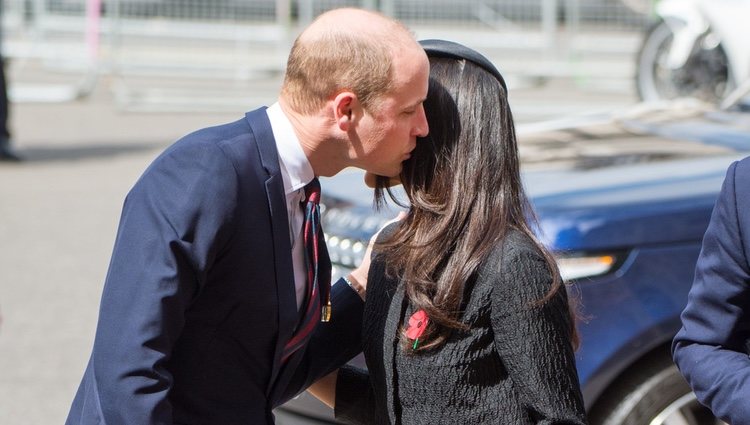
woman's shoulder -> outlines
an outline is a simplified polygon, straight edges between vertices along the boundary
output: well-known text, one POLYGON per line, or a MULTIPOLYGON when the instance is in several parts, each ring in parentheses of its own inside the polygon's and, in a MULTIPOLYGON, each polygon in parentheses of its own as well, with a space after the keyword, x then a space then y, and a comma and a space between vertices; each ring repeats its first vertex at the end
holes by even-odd
POLYGON ((537 259, 544 259, 544 255, 536 241, 529 235, 517 229, 510 229, 498 243, 494 247, 488 257, 488 264, 505 264, 517 261, 522 258, 537 259))
POLYGON ((480 278, 489 281, 495 289, 502 288, 513 291, 522 281, 524 286, 532 286, 543 293, 549 288, 551 281, 551 272, 546 257, 541 248, 532 237, 516 229, 509 231, 502 240, 494 248, 481 267, 480 278))

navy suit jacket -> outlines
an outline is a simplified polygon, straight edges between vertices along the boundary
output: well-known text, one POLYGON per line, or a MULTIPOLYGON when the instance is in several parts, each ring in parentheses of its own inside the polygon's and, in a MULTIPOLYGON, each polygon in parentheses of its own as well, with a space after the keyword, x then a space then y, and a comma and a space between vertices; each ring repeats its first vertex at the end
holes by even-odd
POLYGON ((93 350, 66 424, 273 424, 272 409, 285 402, 319 378, 345 363, 360 351, 362 301, 348 285, 338 282, 332 287, 332 321, 318 326, 308 345, 293 355, 285 366, 280 361, 282 349, 291 336, 298 319, 285 197, 275 141, 264 107, 235 122, 198 131, 179 140, 152 163, 127 196, 104 288, 93 350))
POLYGON ((750 359, 747 352, 746 344, 750 335, 750 157, 730 166, 706 232, 687 306, 682 314, 682 328, 675 337, 672 348, 675 362, 696 394, 699 401, 711 409, 715 415, 730 423, 739 424, 750 424, 750 359))

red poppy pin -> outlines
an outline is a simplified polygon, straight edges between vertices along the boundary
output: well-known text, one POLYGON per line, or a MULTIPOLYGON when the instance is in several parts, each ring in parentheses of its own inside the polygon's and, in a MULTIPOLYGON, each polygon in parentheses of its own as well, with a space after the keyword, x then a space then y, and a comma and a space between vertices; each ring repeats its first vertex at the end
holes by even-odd
POLYGON ((429 322, 429 318, 424 310, 420 309, 413 314, 410 318, 408 324, 409 325, 406 331, 407 338, 414 340, 413 350, 417 348, 419 342, 419 338, 424 332, 429 322))

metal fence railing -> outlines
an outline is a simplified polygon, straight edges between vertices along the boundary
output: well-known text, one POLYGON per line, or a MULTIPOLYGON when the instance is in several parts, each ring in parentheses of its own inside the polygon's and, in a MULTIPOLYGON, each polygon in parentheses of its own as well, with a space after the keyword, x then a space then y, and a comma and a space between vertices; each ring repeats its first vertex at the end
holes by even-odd
MULTIPOLYGON (((206 79, 223 82, 228 93, 254 79, 281 73, 292 38, 318 14, 335 7, 350 6, 376 9, 402 20, 420 36, 446 35, 483 50, 512 49, 523 55, 537 55, 542 59, 566 60, 593 46, 582 35, 591 30, 606 34, 639 33, 646 25, 653 0, 0 0, 4 7, 3 21, 4 55, 13 59, 10 79, 17 87, 46 82, 48 98, 61 100, 85 97, 101 73, 111 74, 114 87, 123 105, 149 97, 148 93, 158 91, 146 77, 158 76, 171 83, 175 90, 190 90, 173 84, 183 79, 206 79), (43 73, 30 72, 41 68, 55 72, 43 73), (50 73, 56 76, 50 83, 50 73)), ((595 48, 626 51, 634 49, 632 43, 622 46, 597 42, 595 48)))

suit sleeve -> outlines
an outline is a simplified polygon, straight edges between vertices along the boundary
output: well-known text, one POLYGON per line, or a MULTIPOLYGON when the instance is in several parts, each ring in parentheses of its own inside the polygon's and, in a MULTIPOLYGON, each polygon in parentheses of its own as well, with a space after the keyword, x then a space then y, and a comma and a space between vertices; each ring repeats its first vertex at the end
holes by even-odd
POLYGON ((172 149, 157 159, 136 184, 126 198, 102 298, 92 358, 92 362, 103 422, 109 425, 126 424, 172 424, 172 411, 167 396, 172 384, 172 376, 165 367, 183 327, 185 311, 199 291, 205 276, 222 244, 229 238, 228 224, 236 197, 236 172, 220 149, 213 144, 206 143, 182 149, 172 149))
POLYGON ((586 424, 586 419, 571 341, 571 319, 565 290, 561 289, 550 299, 542 305, 537 304, 549 291, 552 279, 542 255, 528 249, 515 250, 509 247, 503 259, 501 271, 489 277, 497 280, 493 288, 491 322, 495 337, 495 345, 512 381, 518 390, 520 401, 537 424, 586 424))
POLYGON ((747 316, 750 306, 750 272, 744 238, 750 238, 750 228, 742 225, 743 219, 740 214, 748 214, 747 209, 739 208, 736 189, 748 190, 750 183, 747 172, 743 180, 739 178, 739 166, 748 165, 748 160, 730 166, 705 235, 687 305, 681 316, 682 327, 674 339, 672 348, 674 361, 696 394, 699 401, 711 408, 715 415, 731 423, 750 423, 750 362, 745 344, 750 336, 750 322, 747 316))
POLYGON ((336 419, 345 423, 360 425, 388 423, 384 418, 378 418, 377 415, 380 411, 376 406, 374 390, 371 384, 369 374, 367 370, 349 366, 344 366, 339 371, 336 387, 335 408, 335 415, 336 419))
POLYGON ((360 297, 343 279, 339 279, 331 287, 331 300, 332 310, 331 321, 319 324, 307 345, 304 356, 289 384, 285 388, 279 405, 286 402, 318 380, 344 365, 362 351, 361 336, 364 303, 360 297))

